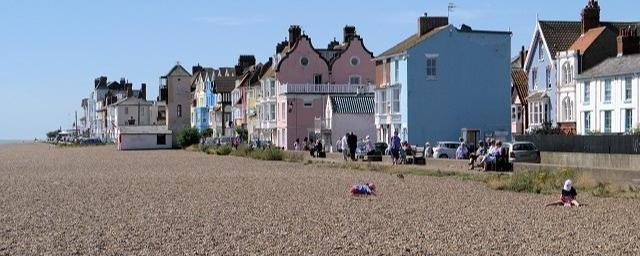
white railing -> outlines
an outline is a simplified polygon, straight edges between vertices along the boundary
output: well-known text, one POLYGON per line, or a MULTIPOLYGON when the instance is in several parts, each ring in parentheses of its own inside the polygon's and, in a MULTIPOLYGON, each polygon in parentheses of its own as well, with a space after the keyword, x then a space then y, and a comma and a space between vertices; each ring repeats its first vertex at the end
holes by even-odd
POLYGON ((345 94, 368 93, 373 92, 373 86, 365 84, 284 84, 279 86, 279 94, 295 93, 308 94, 345 94))
POLYGON ((270 121, 268 120, 262 120, 260 124, 260 128, 265 129, 273 129, 277 128, 277 124, 275 120, 270 121))
POLYGON ((375 122, 378 124, 395 124, 400 123, 402 122, 402 118, 400 114, 376 114, 375 117, 375 122))

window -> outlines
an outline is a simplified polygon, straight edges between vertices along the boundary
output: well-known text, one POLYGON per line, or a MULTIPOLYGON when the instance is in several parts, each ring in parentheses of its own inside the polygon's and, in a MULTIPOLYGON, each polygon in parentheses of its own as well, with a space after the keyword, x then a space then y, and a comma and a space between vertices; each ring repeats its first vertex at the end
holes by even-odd
POLYGON ((611 111, 604 111, 604 133, 611 133, 611 111))
POLYGON ((625 79, 625 83, 624 98, 625 102, 630 102, 632 99, 632 78, 630 77, 626 77, 625 79))
POLYGON ((532 85, 534 89, 538 87, 537 84, 537 67, 533 67, 531 77, 532 85))
POLYGON ((604 91, 603 98, 604 103, 608 103, 607 104, 611 102, 611 80, 605 80, 603 91, 604 91))
POLYGON ((281 118, 284 119, 287 117, 285 116, 287 111, 286 105, 287 104, 283 102, 281 105, 281 118))
POLYGON ((550 119, 549 104, 545 103, 544 106, 544 110, 543 123, 545 123, 549 122, 550 119))
POLYGON ((303 66, 307 66, 309 63, 309 59, 306 57, 302 57, 300 60, 300 64, 303 66))
POLYGON ((569 65, 568 68, 566 76, 567 76, 567 83, 572 83, 573 81, 573 65, 569 65))
POLYGON ((538 55, 539 53, 539 58, 540 60, 544 60, 544 46, 541 41, 539 44, 538 55))
POLYGON ((585 105, 588 105, 590 102, 590 82, 586 81, 584 84, 584 100, 583 100, 585 105))
POLYGON ((549 66, 547 66, 545 72, 545 80, 547 88, 551 88, 551 67, 549 66))
POLYGON ((625 132, 628 133, 632 131, 632 126, 633 118, 632 109, 626 109, 625 112, 625 132))
POLYGON ((435 80, 437 76, 437 56, 427 55, 426 66, 427 80, 435 80))
POLYGON ((315 74, 314 77, 314 84, 322 84, 322 75, 320 74, 315 74))
POLYGON ((303 106, 306 108, 311 108, 313 105, 313 100, 309 99, 304 99, 303 106))
POLYGON ((166 136, 163 134, 158 134, 157 137, 157 145, 166 145, 166 136))
POLYGON ((269 119, 271 121, 275 120, 276 118, 276 105, 274 104, 270 104, 269 119))
POLYGON ((591 132, 591 112, 584 112, 584 134, 587 134, 591 132))
POLYGON ((397 84, 398 83, 400 79, 399 76, 400 70, 399 65, 399 61, 396 60, 395 62, 394 75, 394 80, 397 84))
POLYGON ((358 84, 362 84, 360 83, 361 77, 356 75, 353 75, 349 77, 349 84, 353 84, 351 85, 358 84))
POLYGON ((379 109, 379 113, 384 114, 386 114, 386 104, 387 106, 386 100, 387 102, 386 95, 386 91, 381 91, 380 94, 379 109))
POLYGON ((356 65, 357 67, 360 63, 360 61, 358 57, 354 56, 350 59, 350 64, 355 67, 356 65))
POLYGON ((275 96, 276 92, 276 84, 274 80, 270 80, 269 83, 269 96, 271 97, 275 96))
POLYGON ((514 106, 512 106, 511 111, 511 120, 512 122, 516 122, 516 107, 514 106))
POLYGON ((399 113, 400 111, 400 89, 393 89, 393 94, 392 111, 394 113, 399 113))
POLYGON ((569 63, 565 63, 562 67, 562 81, 563 85, 565 85, 569 83, 569 79, 568 75, 569 71, 569 63))
POLYGON ((125 114, 128 115, 129 114, 129 110, 128 107, 125 107, 124 110, 125 110, 125 114))
POLYGON ((177 115, 178 117, 182 117, 182 107, 179 103, 177 106, 177 115))

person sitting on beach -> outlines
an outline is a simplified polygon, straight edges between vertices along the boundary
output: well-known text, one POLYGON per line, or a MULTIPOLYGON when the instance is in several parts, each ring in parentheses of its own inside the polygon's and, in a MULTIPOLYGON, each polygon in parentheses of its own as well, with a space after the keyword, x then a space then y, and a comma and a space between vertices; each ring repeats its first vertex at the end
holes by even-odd
POLYGON ((561 192, 561 197, 558 201, 547 204, 546 207, 550 206, 561 205, 569 207, 574 206, 579 207, 580 205, 576 199, 577 197, 577 193, 575 189, 571 180, 566 180, 564 184, 563 188, 561 192))
POLYGON ((368 183, 364 184, 356 184, 350 187, 350 193, 353 195, 376 195, 375 191, 376 187, 373 183, 368 183))

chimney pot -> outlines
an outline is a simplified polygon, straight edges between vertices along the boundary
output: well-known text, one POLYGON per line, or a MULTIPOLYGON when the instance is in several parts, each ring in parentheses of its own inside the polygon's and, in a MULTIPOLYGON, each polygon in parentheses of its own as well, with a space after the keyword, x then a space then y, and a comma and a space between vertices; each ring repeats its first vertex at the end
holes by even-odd
POLYGON ((428 17, 426 12, 425 15, 420 17, 418 20, 418 30, 419 36, 421 36, 431 31, 436 28, 448 25, 449 24, 448 17, 428 17))

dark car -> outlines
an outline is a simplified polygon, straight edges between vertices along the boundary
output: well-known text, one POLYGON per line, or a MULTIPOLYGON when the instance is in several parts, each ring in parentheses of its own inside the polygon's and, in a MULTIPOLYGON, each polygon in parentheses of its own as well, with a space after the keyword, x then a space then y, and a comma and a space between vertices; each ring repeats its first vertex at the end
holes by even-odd
POLYGON ((376 143, 373 150, 367 152, 366 147, 366 146, 363 142, 359 142, 356 151, 356 157, 357 159, 361 159, 364 161, 382 161, 383 156, 387 147, 387 143, 376 143))

